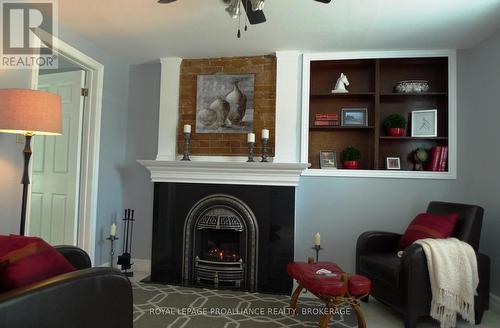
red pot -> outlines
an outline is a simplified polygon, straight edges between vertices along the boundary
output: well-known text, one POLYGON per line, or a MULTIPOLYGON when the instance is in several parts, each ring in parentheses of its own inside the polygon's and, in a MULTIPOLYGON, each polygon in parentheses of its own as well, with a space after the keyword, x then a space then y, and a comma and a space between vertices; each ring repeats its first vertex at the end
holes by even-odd
POLYGON ((343 168, 346 169, 358 169, 360 168, 360 164, 359 161, 344 161, 343 164, 343 168))
POLYGON ((403 128, 388 128, 388 130, 387 131, 389 136, 394 137, 400 137, 404 136, 405 132, 405 129, 403 128))

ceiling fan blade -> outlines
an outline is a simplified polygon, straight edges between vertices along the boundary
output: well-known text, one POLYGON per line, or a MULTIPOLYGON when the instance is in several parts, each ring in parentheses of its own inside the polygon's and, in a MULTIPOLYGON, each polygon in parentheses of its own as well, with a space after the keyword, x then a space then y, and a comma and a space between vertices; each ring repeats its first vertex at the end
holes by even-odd
POLYGON ((262 10, 253 11, 252 8, 251 4, 249 0, 242 0, 242 3, 249 21, 252 25, 258 24, 266 22, 266 19, 264 14, 262 10))
POLYGON ((158 3, 165 4, 167 4, 175 1, 177 0, 158 0, 158 3))
POLYGON ((331 2, 331 0, 316 0, 314 1, 321 2, 327 4, 331 2))

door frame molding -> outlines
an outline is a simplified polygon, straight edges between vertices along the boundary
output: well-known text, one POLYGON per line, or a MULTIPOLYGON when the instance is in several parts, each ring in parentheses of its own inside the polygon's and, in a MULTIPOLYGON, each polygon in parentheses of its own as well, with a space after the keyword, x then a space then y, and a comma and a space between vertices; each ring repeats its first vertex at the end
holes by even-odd
MULTIPOLYGON (((79 208, 79 213, 77 245, 88 253, 93 263, 95 263, 95 257, 97 209, 98 180, 101 122, 102 102, 104 75, 104 65, 61 40, 38 28, 37 35, 43 42, 53 49, 55 53, 77 64, 86 70, 86 85, 89 90, 89 94, 84 100, 84 107, 88 114, 84 119, 82 134, 82 146, 80 180, 80 192, 78 204, 79 208)), ((32 70, 31 88, 36 90, 38 82, 38 67, 32 70)), ((28 202, 28 213, 30 213, 31 187, 30 187, 28 202)), ((27 226, 29 230, 30 215, 28 215, 27 222, 27 226)))

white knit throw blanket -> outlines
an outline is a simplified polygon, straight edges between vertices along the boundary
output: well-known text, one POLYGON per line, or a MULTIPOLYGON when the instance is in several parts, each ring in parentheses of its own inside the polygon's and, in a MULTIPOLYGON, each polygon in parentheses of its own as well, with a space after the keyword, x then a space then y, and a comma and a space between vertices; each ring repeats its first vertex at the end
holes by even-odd
POLYGON ((446 239, 422 239, 414 242, 421 245, 426 255, 432 292, 431 317, 439 321, 441 328, 455 327, 457 311, 466 320, 472 324, 475 322, 474 315, 474 298, 479 281, 476 256, 474 250, 470 245, 455 238, 448 238, 446 239))

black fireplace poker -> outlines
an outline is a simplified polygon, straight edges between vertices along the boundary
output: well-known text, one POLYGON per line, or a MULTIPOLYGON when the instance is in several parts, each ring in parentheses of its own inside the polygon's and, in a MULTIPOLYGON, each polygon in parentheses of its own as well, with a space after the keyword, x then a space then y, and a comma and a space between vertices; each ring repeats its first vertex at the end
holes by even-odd
POLYGON ((131 261, 131 252, 133 232, 134 214, 135 211, 132 209, 125 209, 124 215, 123 236, 123 245, 122 243, 123 255, 118 256, 118 260, 117 264, 121 266, 122 273, 129 277, 133 276, 133 272, 129 271, 133 264, 131 261))

